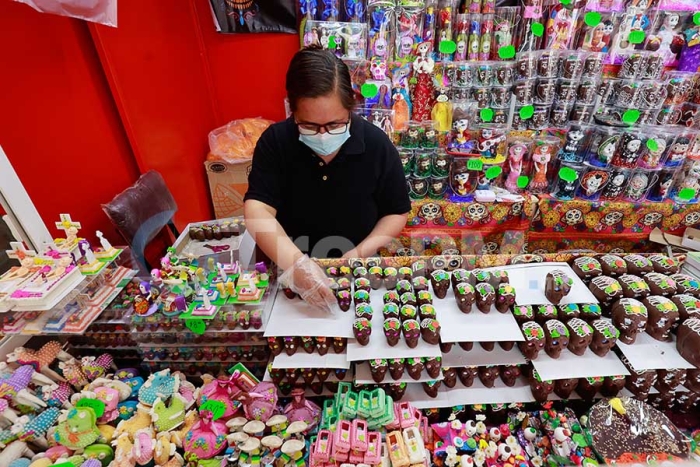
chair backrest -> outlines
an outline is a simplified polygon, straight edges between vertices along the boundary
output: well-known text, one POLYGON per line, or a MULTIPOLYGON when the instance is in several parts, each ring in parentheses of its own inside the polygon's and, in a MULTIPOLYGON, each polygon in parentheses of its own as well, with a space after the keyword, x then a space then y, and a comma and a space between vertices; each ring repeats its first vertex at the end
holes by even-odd
POLYGON ((145 247, 166 225, 170 224, 174 215, 177 211, 177 205, 160 173, 151 170, 141 176, 135 184, 114 197, 112 201, 101 206, 104 212, 125 240, 131 247, 135 256, 142 262, 145 247))

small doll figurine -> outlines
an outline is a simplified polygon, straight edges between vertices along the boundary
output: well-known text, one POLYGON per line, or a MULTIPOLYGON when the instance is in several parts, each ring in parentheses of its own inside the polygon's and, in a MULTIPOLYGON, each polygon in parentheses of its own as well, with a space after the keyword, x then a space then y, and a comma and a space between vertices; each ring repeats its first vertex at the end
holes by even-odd
POLYGON ((596 166, 603 167, 609 165, 615 153, 620 139, 620 135, 614 135, 605 139, 600 143, 596 152, 596 157, 592 161, 596 166))
POLYGON ((483 128, 480 133, 480 136, 477 144, 477 148, 481 154, 482 157, 486 159, 494 159, 497 155, 497 145, 506 139, 505 135, 494 135, 494 130, 490 128, 483 128))
POLYGON ((601 199, 610 201, 618 199, 622 193, 628 180, 630 171, 620 170, 614 170, 611 175, 609 182, 601 193, 601 199))
POLYGON ((469 125, 469 120, 466 112, 458 108, 454 113, 454 119, 452 135, 449 145, 449 149, 461 152, 468 153, 471 148, 471 144, 469 142, 467 130, 469 125))
POLYGON ((625 191, 625 197, 629 200, 634 202, 641 201, 645 194, 650 183, 649 175, 643 172, 639 172, 634 174, 631 178, 627 187, 625 191))
POLYGON ((591 170, 583 176, 579 192, 579 196, 585 199, 593 200, 606 185, 609 179, 609 173, 601 170, 591 170))
POLYGON ((433 121, 434 127, 437 131, 444 132, 451 130, 452 120, 452 105, 447 94, 448 90, 445 88, 441 88, 437 97, 436 102, 431 111, 431 118, 433 121))
POLYGON ((466 196, 471 190, 469 183, 470 175, 465 165, 454 171, 451 177, 452 181, 451 187, 454 193, 459 196, 466 196))
POLYGON ((656 169, 660 165, 662 156, 666 150, 667 144, 665 138, 658 136, 652 136, 647 140, 647 144, 644 145, 644 153, 639 162, 639 167, 650 169, 656 169), (649 142, 653 140, 653 144, 649 142))
POLYGON ((640 153, 642 145, 641 137, 632 133, 625 133, 622 137, 620 143, 621 146, 612 160, 612 164, 617 167, 632 168, 637 167, 637 162, 641 155, 640 153))
POLYGON ((687 137, 682 136, 678 137, 672 145, 670 149, 669 155, 665 163, 665 166, 670 167, 676 167, 680 165, 684 160, 689 149, 690 141, 687 137))
POLYGON ((693 191, 694 195, 691 199, 696 199, 700 190, 700 162, 696 161, 690 161, 682 181, 674 191, 676 192, 674 197, 677 201, 688 202, 688 199, 682 199, 677 195, 683 190, 688 189, 693 191))
POLYGON ((519 190, 517 184, 517 180, 521 175, 523 167, 523 163, 528 151, 527 146, 519 141, 513 143, 508 150, 508 161, 509 173, 505 183, 505 188, 512 193, 517 193, 519 190))
POLYGON ((668 197, 670 189, 673 184, 675 172, 672 170, 660 171, 659 177, 655 184, 651 187, 647 197, 647 201, 658 202, 663 202, 668 197))
POLYGON ((449 156, 445 152, 441 150, 436 153, 433 158, 432 171, 432 175, 436 177, 443 177, 449 175, 449 156))
POLYGON ((489 60, 491 48, 491 43, 493 28, 494 27, 493 16, 489 15, 485 15, 482 20, 481 27, 481 35, 478 58, 483 61, 489 60))
POLYGON ((434 95, 434 85, 432 77, 434 62, 430 55, 432 48, 432 42, 422 42, 416 48, 416 58, 413 63, 414 75, 416 83, 413 89, 412 97, 413 107, 413 120, 421 122, 430 118, 433 105, 434 95))
POLYGON ((583 145, 585 134, 584 130, 580 127, 572 126, 567 133, 564 145, 559 154, 559 158, 563 161, 570 162, 583 162, 583 155, 579 154, 583 145))
POLYGON ((410 119, 411 107, 410 97, 407 91, 403 88, 394 88, 392 95, 392 99, 393 103, 391 108, 394 112, 394 127, 397 132, 404 132, 408 129, 408 123, 410 119))
POLYGON ((549 162, 551 161, 553 148, 551 145, 545 142, 545 143, 538 145, 535 149, 532 157, 534 164, 534 175, 530 184, 530 188, 535 192, 541 191, 546 189, 548 185, 547 174, 549 162))
POLYGON ((486 177, 485 173, 482 172, 479 176, 477 180, 477 184, 476 189, 480 191, 486 191, 490 190, 490 180, 486 177))

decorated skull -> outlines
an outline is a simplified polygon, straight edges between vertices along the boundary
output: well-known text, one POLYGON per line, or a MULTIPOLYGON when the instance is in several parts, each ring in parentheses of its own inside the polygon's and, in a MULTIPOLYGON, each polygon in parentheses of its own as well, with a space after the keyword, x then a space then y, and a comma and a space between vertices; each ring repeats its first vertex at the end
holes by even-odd
POLYGON ((606 225, 608 226, 612 226, 617 224, 621 222, 624 214, 618 211, 613 211, 608 213, 603 217, 603 218, 601 222, 606 225))
POLYGON ((485 205, 478 203, 473 203, 468 206, 467 211, 468 216, 471 220, 476 222, 480 221, 488 216, 488 211, 485 205))
POLYGON ((646 226, 652 226, 657 224, 661 221, 663 217, 661 213, 655 212, 651 212, 644 215, 641 221, 642 224, 646 226))
POLYGON ((682 223, 687 226, 693 226, 699 223, 700 223, 700 212, 695 211, 693 212, 687 213, 683 219, 682 223))
POLYGON ((442 213, 442 209, 440 205, 431 202, 425 204, 421 206, 420 211, 420 216, 427 221, 432 221, 440 217, 442 213))
POLYGON ((578 209, 569 209, 565 214, 563 219, 566 224, 571 226, 576 225, 582 222, 583 218, 582 212, 578 209))

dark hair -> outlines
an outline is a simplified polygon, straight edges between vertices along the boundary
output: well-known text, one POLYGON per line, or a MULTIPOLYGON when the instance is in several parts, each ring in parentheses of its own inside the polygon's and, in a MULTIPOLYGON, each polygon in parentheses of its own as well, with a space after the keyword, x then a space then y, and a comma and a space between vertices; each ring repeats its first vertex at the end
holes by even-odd
POLYGON ((300 98, 314 98, 328 95, 336 92, 344 108, 352 110, 355 104, 354 93, 351 82, 349 70, 345 63, 329 51, 323 49, 317 45, 312 45, 297 52, 291 60, 286 77, 286 90, 291 110, 295 111, 300 98))

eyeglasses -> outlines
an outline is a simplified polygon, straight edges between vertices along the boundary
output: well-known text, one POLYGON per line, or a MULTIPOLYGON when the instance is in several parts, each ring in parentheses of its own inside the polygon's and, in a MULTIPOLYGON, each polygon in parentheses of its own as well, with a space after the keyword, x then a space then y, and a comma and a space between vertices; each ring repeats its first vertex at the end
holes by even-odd
POLYGON ((300 134, 307 135, 315 135, 319 133, 323 128, 327 134, 337 135, 344 133, 349 125, 351 120, 349 119, 345 122, 333 122, 321 125, 312 123, 302 123, 296 122, 300 134))

